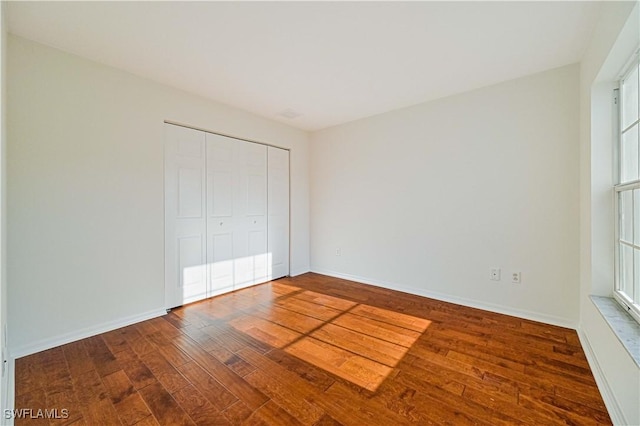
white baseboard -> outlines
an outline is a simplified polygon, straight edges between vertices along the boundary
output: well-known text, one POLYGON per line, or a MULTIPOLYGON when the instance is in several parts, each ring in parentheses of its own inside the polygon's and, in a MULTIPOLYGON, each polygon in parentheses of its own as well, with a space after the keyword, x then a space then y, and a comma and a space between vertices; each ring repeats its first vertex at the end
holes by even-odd
POLYGON ((580 328, 578 330, 578 335, 597 385, 609 414, 614 425, 625 425, 629 424, 626 420, 623 411, 619 405, 593 350, 587 334, 580 328))
POLYGON ((113 330, 153 318, 161 316, 166 314, 166 309, 159 309, 140 314, 131 316, 88 327, 80 330, 44 339, 9 350, 11 358, 15 359, 49 349, 75 341, 113 330))
POLYGON ((301 268, 303 269, 291 270, 290 272, 290 276, 293 277, 304 274, 310 272, 310 269, 308 268, 301 268))
POLYGON ((551 315, 524 310, 516 309, 509 307, 440 293, 418 288, 406 287, 394 283, 341 273, 321 268, 312 267, 311 272, 329 276, 381 287, 394 290, 456 304, 488 311, 544 323, 573 329, 577 329, 577 321, 551 315))

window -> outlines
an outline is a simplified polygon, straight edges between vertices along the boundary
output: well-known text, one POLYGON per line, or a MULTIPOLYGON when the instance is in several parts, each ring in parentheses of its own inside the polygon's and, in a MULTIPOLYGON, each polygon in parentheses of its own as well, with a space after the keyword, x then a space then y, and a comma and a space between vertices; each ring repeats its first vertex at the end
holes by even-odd
POLYGON ((616 196, 616 273, 614 297, 640 323, 640 141, 639 137, 640 121, 640 68, 637 50, 621 77, 617 101, 619 111, 618 182, 614 189, 616 196))

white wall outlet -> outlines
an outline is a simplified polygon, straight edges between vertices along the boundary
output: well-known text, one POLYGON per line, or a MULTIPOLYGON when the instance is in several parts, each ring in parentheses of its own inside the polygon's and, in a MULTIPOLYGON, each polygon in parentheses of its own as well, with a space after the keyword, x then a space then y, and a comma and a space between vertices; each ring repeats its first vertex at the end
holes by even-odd
POLYGON ((490 280, 495 281, 500 281, 500 277, 501 273, 500 268, 491 268, 490 271, 490 280))
POLYGON ((513 272, 512 275, 511 279, 512 283, 521 283, 521 272, 513 272))
POLYGON ((341 248, 336 248, 335 253, 336 256, 341 256, 341 248))

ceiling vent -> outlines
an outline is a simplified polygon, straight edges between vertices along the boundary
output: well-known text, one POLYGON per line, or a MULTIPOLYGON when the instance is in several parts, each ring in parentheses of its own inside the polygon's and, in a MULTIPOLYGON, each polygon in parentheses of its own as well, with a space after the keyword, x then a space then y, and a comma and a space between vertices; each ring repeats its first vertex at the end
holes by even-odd
POLYGON ((289 119, 295 119, 303 115, 289 108, 287 108, 279 113, 278 115, 289 119))

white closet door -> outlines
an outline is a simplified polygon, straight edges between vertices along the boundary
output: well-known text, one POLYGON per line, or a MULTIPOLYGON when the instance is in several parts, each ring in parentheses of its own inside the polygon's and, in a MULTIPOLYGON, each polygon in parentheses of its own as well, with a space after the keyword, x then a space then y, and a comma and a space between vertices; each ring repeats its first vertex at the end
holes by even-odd
POLYGON ((234 189, 237 184, 236 158, 238 149, 236 141, 230 138, 207 133, 206 137, 207 149, 207 256, 209 279, 209 296, 215 295, 234 290, 234 276, 236 225, 234 203, 234 189))
POLYGON ((165 286, 167 307, 177 306, 207 297, 206 244, 205 197, 205 162, 206 154, 205 133, 177 126, 166 125, 165 160, 165 286))
POLYGON ((270 258, 270 274, 272 280, 289 275, 289 151, 272 147, 268 147, 268 251, 270 258))
POLYGON ((236 196, 234 201, 236 226, 235 225, 236 237, 235 241, 237 249, 235 260, 235 290, 262 282, 268 281, 267 238, 267 146, 243 141, 235 140, 237 148, 236 167, 237 177, 235 192, 236 196))
POLYGON ((166 306, 170 308, 284 276, 289 275, 289 151, 167 124, 165 147, 165 280, 166 306))

